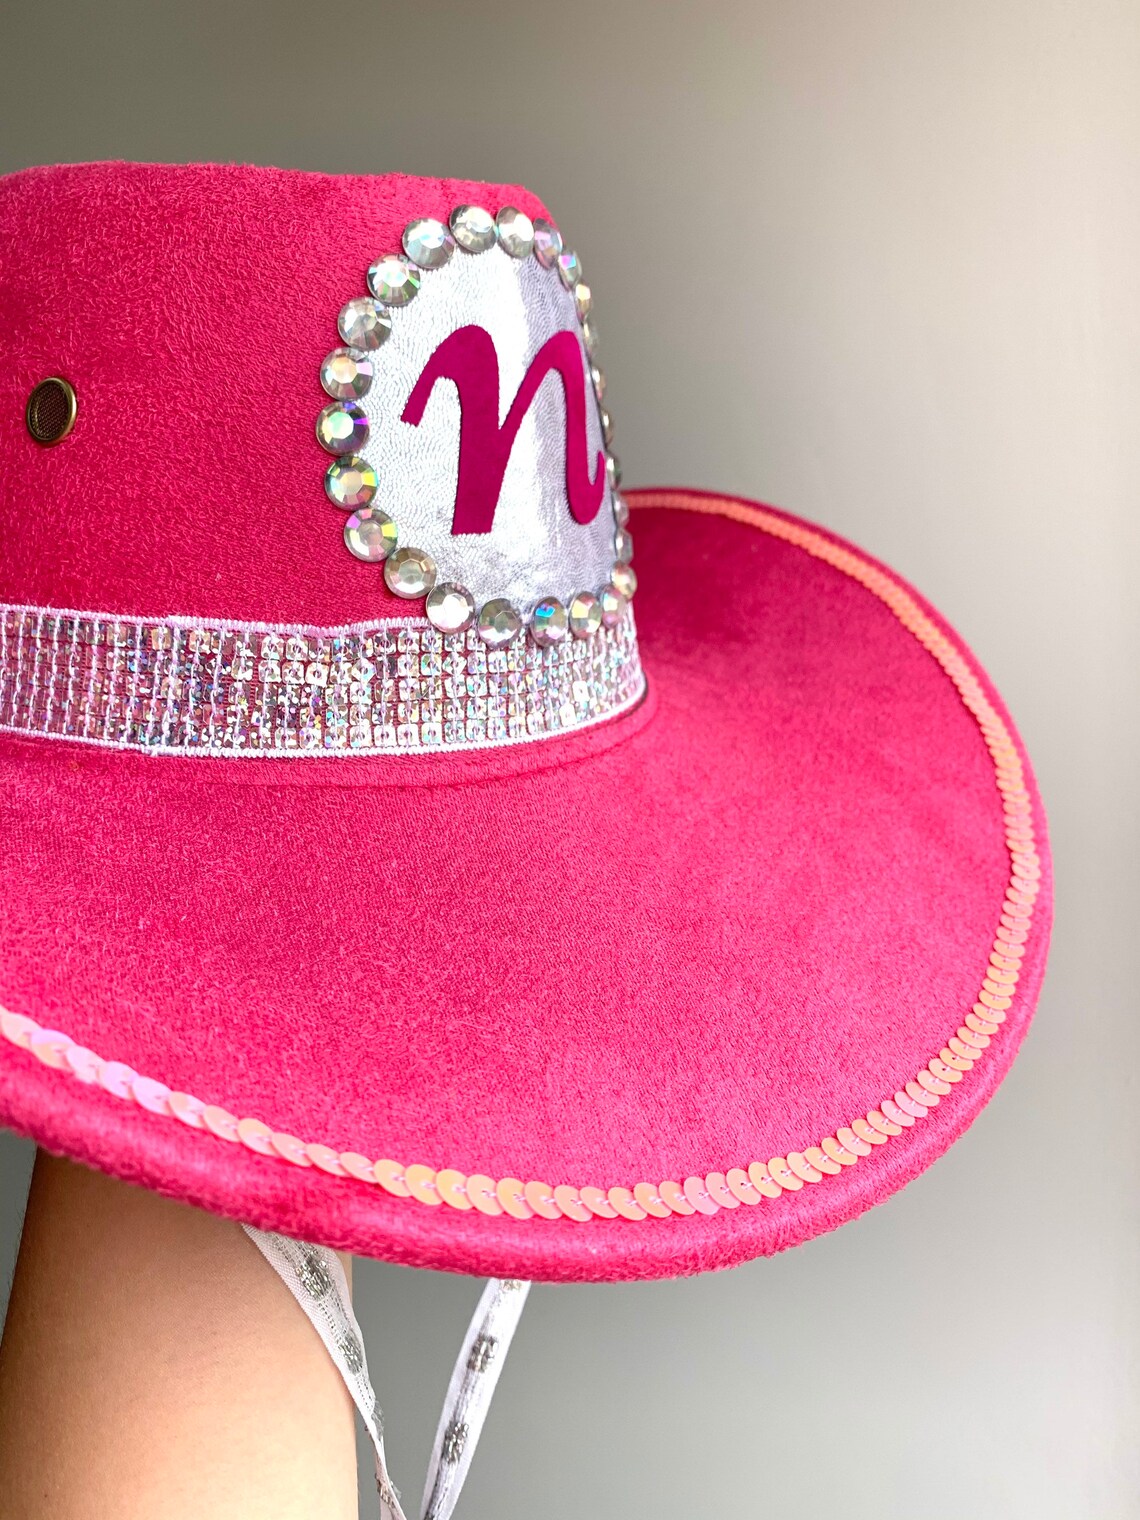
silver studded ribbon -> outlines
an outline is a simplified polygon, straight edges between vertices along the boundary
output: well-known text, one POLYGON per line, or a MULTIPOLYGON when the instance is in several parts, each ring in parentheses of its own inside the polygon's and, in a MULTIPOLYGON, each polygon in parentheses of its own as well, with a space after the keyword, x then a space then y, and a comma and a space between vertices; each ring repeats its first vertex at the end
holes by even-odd
MULTIPOLYGON (((470 1466, 506 1356, 531 1285, 521 1280, 489 1280, 465 1336, 444 1401, 427 1477, 421 1514, 422 1520, 450 1520, 470 1466)), ((354 1313, 343 1267, 335 1251, 244 1225, 245 1232, 288 1289, 315 1328, 346 1385, 373 1444, 381 1520, 406 1520, 400 1499, 387 1471, 381 1410, 370 1380, 362 1334, 354 1313)))
POLYGON ((477 1445, 504 1361, 529 1292, 530 1282, 510 1279, 490 1279, 486 1285, 469 1326, 449 1384, 434 1443, 421 1508, 421 1520, 447 1520, 452 1515, 477 1445))

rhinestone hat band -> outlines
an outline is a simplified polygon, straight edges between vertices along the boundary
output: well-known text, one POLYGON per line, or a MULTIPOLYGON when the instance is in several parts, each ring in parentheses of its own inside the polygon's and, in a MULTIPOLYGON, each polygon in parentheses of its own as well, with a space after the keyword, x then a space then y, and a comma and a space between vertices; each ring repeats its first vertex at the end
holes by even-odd
POLYGON ((564 734, 616 716, 637 703, 645 689, 631 609, 586 637, 541 646, 528 638, 490 648, 476 629, 445 635, 421 617, 328 629, 276 627, 178 618, 157 620, 0 604, 0 731, 94 743, 113 748, 226 757, 385 754, 491 747, 564 734))

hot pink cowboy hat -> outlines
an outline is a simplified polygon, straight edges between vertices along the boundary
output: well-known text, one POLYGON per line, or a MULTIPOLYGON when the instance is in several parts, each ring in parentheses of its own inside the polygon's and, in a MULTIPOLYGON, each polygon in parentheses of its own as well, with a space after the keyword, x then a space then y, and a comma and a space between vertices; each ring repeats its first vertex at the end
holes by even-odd
POLYGON ((96 165, 30 170, 0 181, 0 1119, 56 1152, 268 1229, 408 1264, 549 1279, 644 1278, 730 1265, 838 1226, 913 1177, 965 1130, 1007 1070, 1034 1009, 1050 930, 1050 876, 1043 815, 1026 756, 1001 699, 953 629, 900 577, 836 536, 772 508, 690 489, 620 492, 590 293, 577 258, 537 198, 518 188, 394 176, 334 177, 244 167, 96 165))

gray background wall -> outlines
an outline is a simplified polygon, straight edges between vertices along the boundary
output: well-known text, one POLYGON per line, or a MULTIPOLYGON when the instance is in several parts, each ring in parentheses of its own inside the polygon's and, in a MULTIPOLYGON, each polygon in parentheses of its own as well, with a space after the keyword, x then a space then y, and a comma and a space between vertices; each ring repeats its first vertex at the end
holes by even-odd
MULTIPOLYGON (((805 1249, 725 1275, 668 1284, 536 1290, 460 1511, 466 1518, 776 1516, 784 1520, 1077 1520, 1140 1515, 1137 1463, 1137 879, 1137 501, 1140 484, 1140 196, 1140 7, 1128 0, 601 0, 343 4, 55 2, 1 7, 0 168, 86 158, 235 159, 338 171, 405 170, 523 181, 543 193, 583 254, 601 310, 605 360, 630 482, 704 484, 762 496, 840 529, 902 569, 955 621, 995 675, 1027 737, 1050 808, 1060 888, 1055 952, 1037 1023, 1001 1095, 950 1155, 887 1206, 805 1249)), ((450 1362, 476 1290, 470 1282, 362 1263, 357 1294, 385 1407, 396 1480, 417 1493, 450 1362)), ((0 1139, 0 1266, 14 1257, 30 1150, 0 1139)))

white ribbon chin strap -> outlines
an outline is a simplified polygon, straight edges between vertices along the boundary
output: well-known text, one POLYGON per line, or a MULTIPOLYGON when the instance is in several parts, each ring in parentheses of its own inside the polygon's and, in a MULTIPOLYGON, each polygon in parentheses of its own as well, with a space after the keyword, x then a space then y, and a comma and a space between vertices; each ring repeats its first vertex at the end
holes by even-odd
MULTIPOLYGON (((420 1512, 421 1520, 450 1520, 468 1471, 504 1361, 529 1291, 529 1281, 492 1279, 487 1283, 466 1333, 450 1381, 436 1433, 420 1512)), ((320 1336, 349 1391, 372 1441, 382 1520, 407 1520, 398 1495, 389 1477, 385 1459, 381 1411, 368 1374, 362 1335, 353 1311, 345 1272, 335 1251, 244 1226, 244 1230, 292 1294, 320 1336)))

